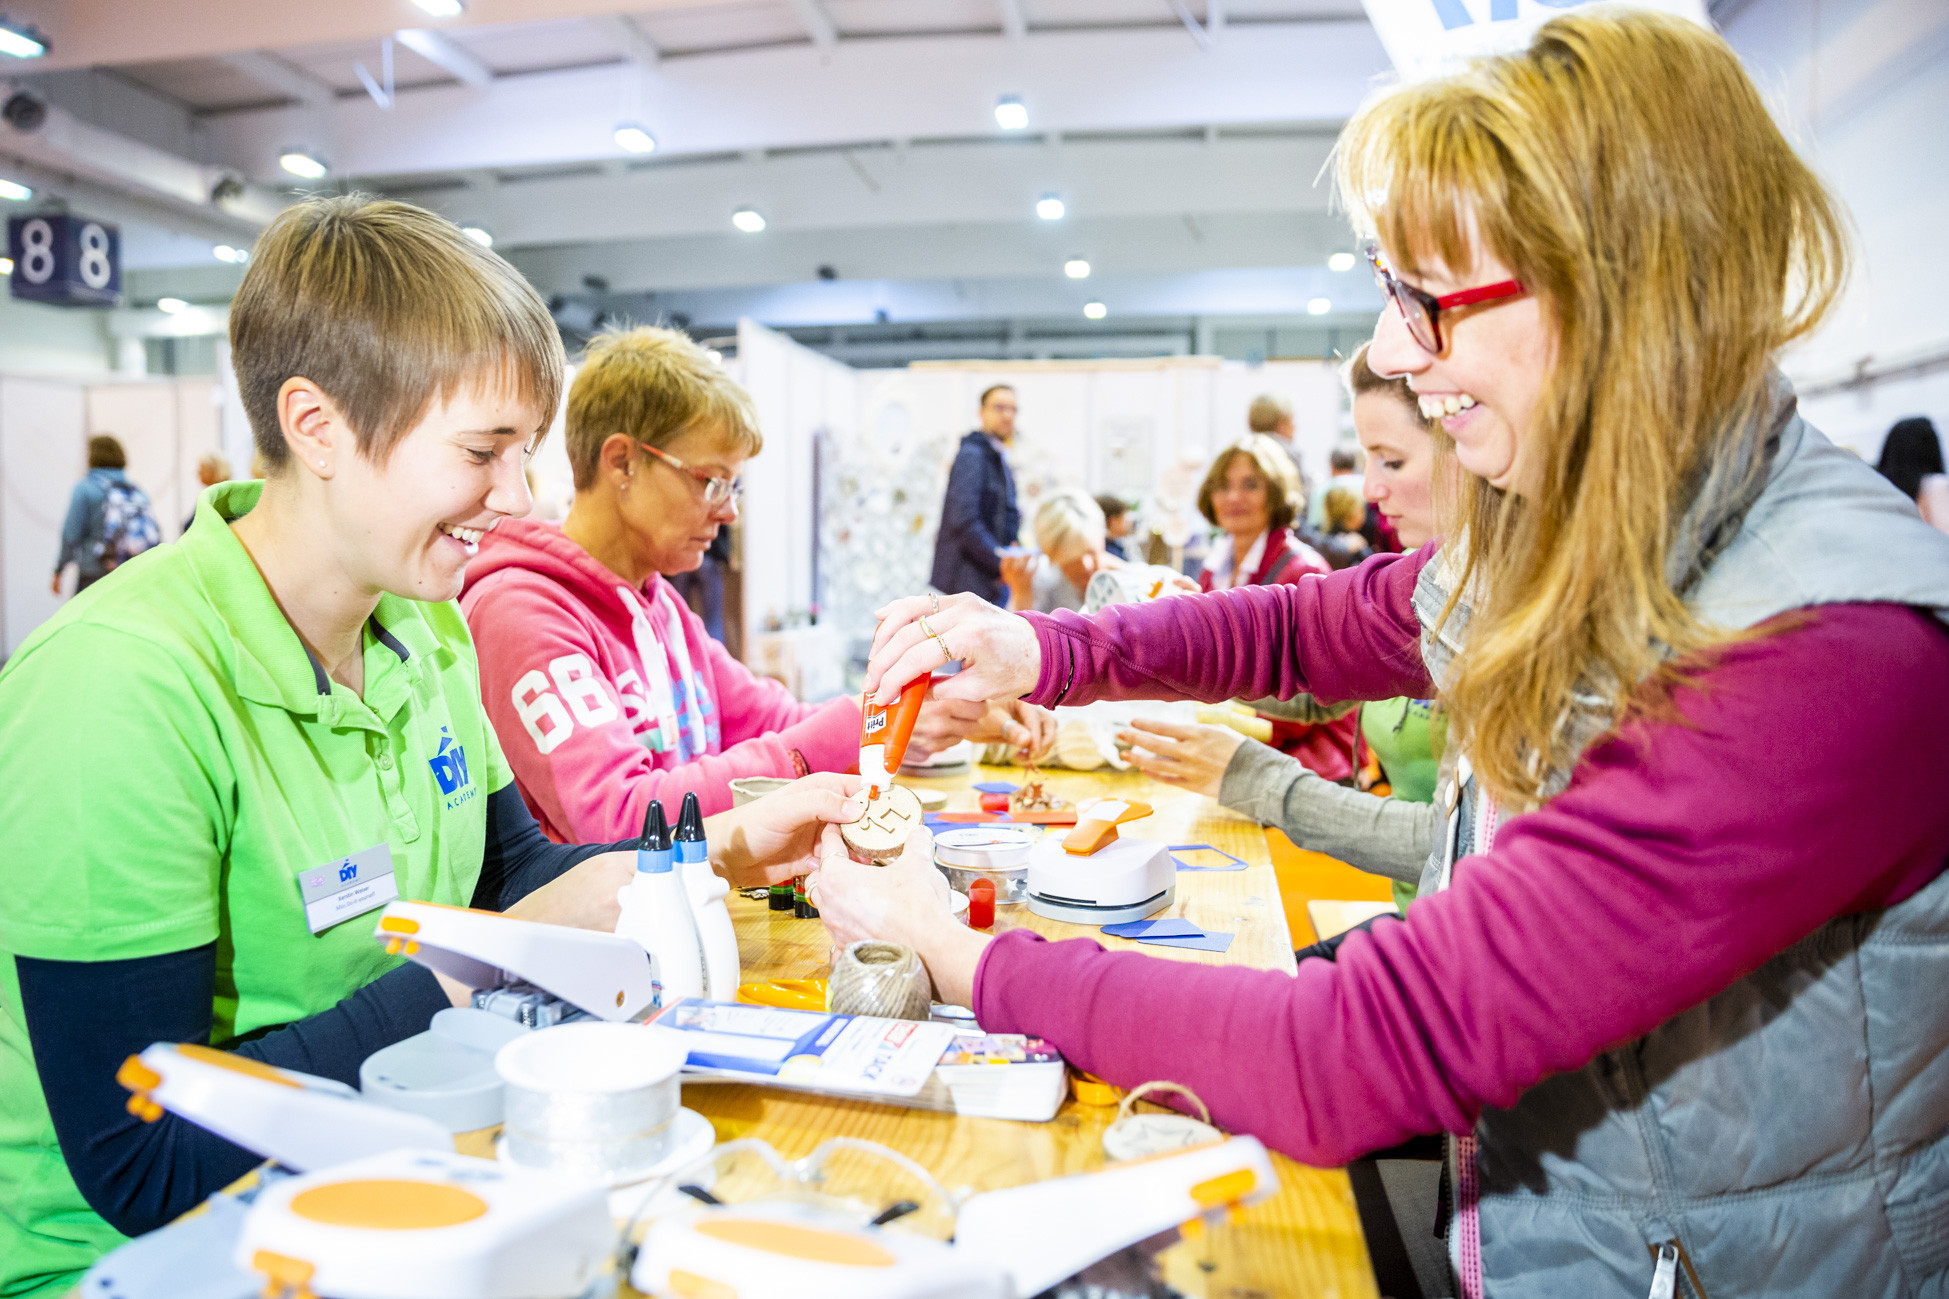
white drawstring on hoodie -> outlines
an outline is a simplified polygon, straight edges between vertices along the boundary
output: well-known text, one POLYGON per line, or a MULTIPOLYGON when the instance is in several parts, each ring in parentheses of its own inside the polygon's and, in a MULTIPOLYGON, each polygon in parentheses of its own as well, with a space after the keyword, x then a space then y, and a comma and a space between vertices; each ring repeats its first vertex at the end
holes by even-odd
POLYGON ((652 707, 666 751, 674 751, 678 762, 683 764, 709 751, 709 739, 703 706, 706 689, 689 655, 682 620, 667 589, 658 592, 657 601, 667 629, 670 654, 656 636, 647 611, 630 588, 618 585, 615 589, 632 616, 632 634, 643 668, 652 707), (680 679, 684 688, 682 704, 678 703, 673 681, 680 679), (675 674, 670 663, 674 654, 675 674))

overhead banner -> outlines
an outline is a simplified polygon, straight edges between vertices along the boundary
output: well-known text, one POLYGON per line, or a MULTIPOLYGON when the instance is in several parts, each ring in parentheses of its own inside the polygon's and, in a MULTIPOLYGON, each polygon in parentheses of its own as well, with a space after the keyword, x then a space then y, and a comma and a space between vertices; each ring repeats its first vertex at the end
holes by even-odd
MULTIPOLYGON (((1550 18, 1601 0, 1362 0, 1367 13, 1403 81, 1416 81, 1453 72, 1471 58, 1525 48, 1535 31, 1550 18)), ((1635 0, 1635 7, 1671 13, 1710 27, 1703 0, 1635 0)))

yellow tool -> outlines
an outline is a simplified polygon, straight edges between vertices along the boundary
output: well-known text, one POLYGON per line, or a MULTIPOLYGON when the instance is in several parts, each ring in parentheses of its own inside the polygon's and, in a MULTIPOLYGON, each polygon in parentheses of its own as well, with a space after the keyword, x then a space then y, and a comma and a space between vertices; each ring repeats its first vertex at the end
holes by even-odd
POLYGON ((741 984, 738 989, 737 1000, 742 1003, 821 1012, 827 1010, 827 981, 822 979, 775 979, 766 982, 741 984))

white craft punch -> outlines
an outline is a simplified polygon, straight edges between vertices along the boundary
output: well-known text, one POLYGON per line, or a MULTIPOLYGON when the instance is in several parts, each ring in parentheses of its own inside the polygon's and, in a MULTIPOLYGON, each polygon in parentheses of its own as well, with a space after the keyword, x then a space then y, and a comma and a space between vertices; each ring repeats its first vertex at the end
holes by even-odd
POLYGON ((1027 903, 1034 913, 1052 919, 1093 926, 1140 920, 1166 909, 1175 901, 1176 865, 1166 845, 1151 841, 1120 838, 1116 826, 1151 814, 1150 805, 1111 798, 1079 802, 1077 825, 1063 837, 1048 836, 1031 849, 1027 870, 1027 903))

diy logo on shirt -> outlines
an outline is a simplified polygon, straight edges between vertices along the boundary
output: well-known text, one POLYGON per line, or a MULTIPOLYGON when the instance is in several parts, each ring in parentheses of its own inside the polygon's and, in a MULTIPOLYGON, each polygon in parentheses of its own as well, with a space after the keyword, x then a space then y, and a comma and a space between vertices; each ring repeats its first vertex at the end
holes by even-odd
POLYGON ((446 798, 446 806, 450 809, 457 807, 473 798, 478 791, 471 785, 463 746, 455 742, 449 728, 442 726, 440 744, 435 756, 429 760, 429 765, 442 793, 446 798))

